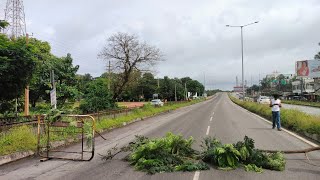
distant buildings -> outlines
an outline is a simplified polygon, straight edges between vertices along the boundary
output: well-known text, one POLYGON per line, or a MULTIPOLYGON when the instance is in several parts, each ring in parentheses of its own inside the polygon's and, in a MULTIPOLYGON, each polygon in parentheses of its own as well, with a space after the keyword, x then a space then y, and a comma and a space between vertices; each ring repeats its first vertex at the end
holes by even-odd
POLYGON ((315 82, 313 78, 302 78, 298 80, 292 82, 292 93, 296 95, 301 95, 301 90, 302 92, 302 94, 310 94, 315 93, 315 82))

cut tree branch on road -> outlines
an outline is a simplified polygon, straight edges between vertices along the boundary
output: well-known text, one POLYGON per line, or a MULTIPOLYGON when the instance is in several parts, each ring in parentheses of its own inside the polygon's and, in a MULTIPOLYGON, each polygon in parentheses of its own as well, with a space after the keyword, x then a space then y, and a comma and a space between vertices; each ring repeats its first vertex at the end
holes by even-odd
POLYGON ((128 83, 131 79, 131 74, 135 71, 148 71, 149 67, 162 60, 162 55, 160 51, 157 47, 148 45, 144 42, 140 42, 137 36, 119 32, 113 35, 107 39, 107 43, 102 50, 98 55, 99 58, 107 60, 110 60, 113 68, 112 69, 114 73, 117 73, 117 77, 112 81, 113 85, 113 99, 117 99, 121 94, 128 83))

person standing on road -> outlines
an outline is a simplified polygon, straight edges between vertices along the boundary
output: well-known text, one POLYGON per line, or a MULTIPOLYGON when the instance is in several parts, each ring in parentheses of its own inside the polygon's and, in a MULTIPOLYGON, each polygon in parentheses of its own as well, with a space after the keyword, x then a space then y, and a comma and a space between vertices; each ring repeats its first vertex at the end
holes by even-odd
POLYGON ((281 104, 281 100, 280 100, 278 95, 276 94, 273 95, 274 99, 271 99, 270 104, 271 109, 272 107, 272 117, 273 123, 272 128, 274 129, 276 125, 277 127, 277 128, 280 132, 281 130, 280 113, 281 104))

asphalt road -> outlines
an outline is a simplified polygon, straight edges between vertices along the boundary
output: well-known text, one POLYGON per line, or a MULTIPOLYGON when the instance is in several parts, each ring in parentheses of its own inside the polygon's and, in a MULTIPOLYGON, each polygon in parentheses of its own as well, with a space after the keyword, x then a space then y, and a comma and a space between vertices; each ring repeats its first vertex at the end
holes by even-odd
POLYGON ((306 113, 311 115, 315 115, 319 116, 320 114, 320 108, 307 106, 298 105, 286 104, 282 104, 282 107, 286 109, 295 109, 306 113))
MULTIPOLYGON (((261 149, 282 150, 289 150, 306 148, 311 146, 283 131, 272 130, 271 125, 234 104, 229 99, 226 94, 221 93, 212 99, 204 102, 144 120, 104 134, 108 141, 105 141, 100 138, 96 138, 96 150, 97 154, 105 154, 108 150, 116 145, 120 147, 133 140, 135 135, 138 134, 153 137, 163 136, 169 131, 182 134, 186 137, 193 136, 196 141, 194 147, 198 149, 202 139, 208 135, 213 136, 219 139, 224 143, 233 143, 242 139, 246 135, 254 139, 256 143, 256 147, 261 149)), ((4 166, 0 166, 0 179, 64 179, 88 179, 133 180, 137 179, 150 180, 196 180, 197 178, 201 180, 212 179, 276 179, 320 179, 320 152, 313 152, 308 154, 311 161, 307 161, 304 154, 300 154, 286 155, 287 161, 286 170, 282 172, 266 170, 261 174, 250 172, 246 172, 241 168, 230 171, 224 171, 213 168, 207 171, 195 172, 161 173, 163 174, 148 175, 142 172, 137 172, 126 162, 122 159, 127 154, 123 153, 117 155, 112 161, 102 161, 98 155, 90 162, 79 162, 52 160, 40 163, 38 158, 31 158, 9 164, 4 166)), ((68 148, 72 150, 79 147, 76 145, 68 148)))

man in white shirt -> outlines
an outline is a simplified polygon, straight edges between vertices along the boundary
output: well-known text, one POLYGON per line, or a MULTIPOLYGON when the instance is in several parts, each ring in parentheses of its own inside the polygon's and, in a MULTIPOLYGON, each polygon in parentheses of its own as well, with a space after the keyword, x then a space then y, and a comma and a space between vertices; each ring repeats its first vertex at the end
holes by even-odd
POLYGON ((270 104, 271 109, 272 107, 272 117, 273 123, 272 128, 274 129, 276 125, 277 127, 277 128, 280 132, 281 130, 280 113, 281 104, 281 100, 280 100, 278 95, 274 94, 276 95, 273 95, 274 99, 271 99, 270 104))

